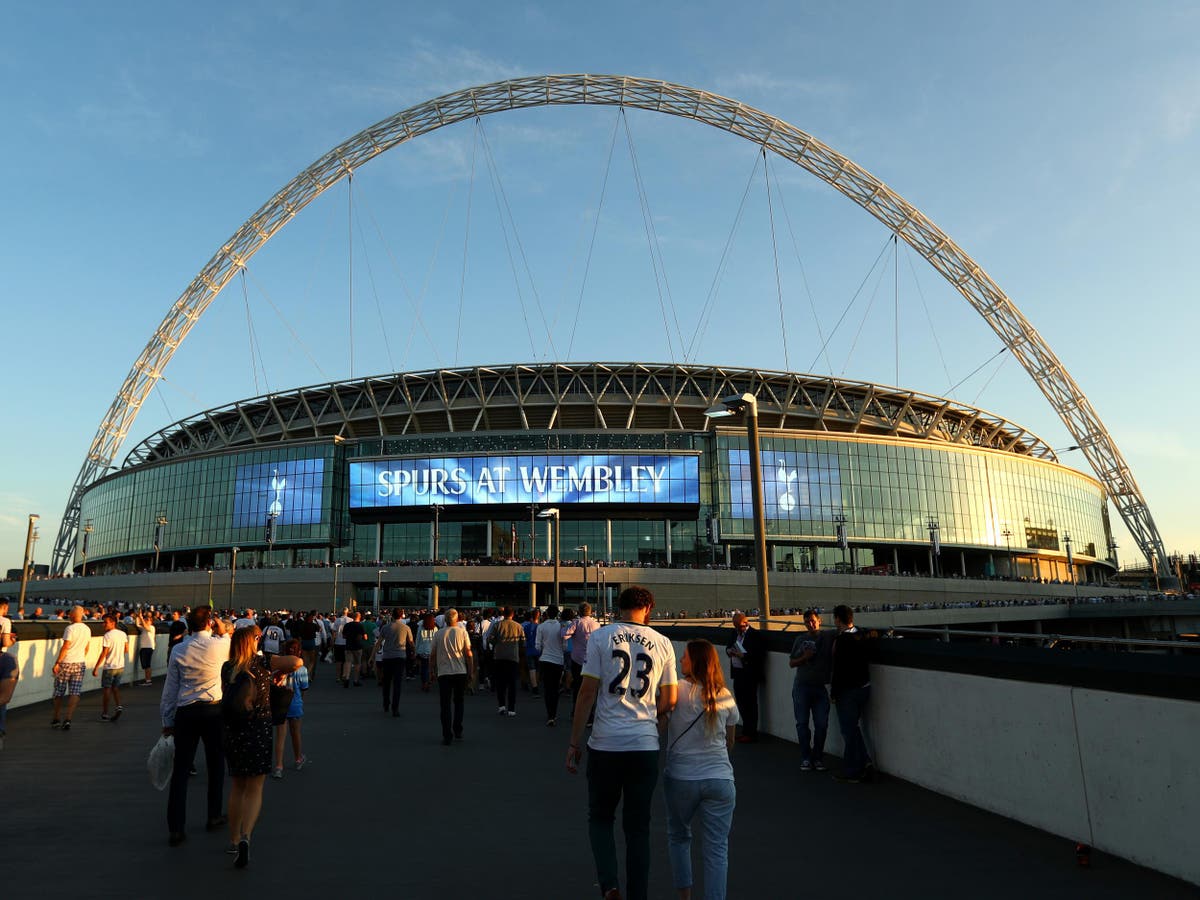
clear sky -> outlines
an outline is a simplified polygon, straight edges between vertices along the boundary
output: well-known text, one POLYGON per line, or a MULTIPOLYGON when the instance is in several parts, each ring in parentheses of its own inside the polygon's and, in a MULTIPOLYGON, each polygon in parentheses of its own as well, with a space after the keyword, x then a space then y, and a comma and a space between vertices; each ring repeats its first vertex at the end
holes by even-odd
MULTIPOLYGON (((7 177, 0 204, 0 305, 6 346, 0 453, 0 563, 19 567, 27 513, 43 516, 37 562, 47 562, 64 503, 97 424, 153 329, 201 267, 253 211, 323 152, 375 121, 444 92, 514 76, 564 72, 618 73, 670 80, 733 97, 810 132, 879 177, 935 221, 986 269, 1046 338, 1101 414, 1144 491, 1169 551, 1198 551, 1195 368, 1199 327, 1195 263, 1200 236, 1200 7, 1191 3, 791 3, 430 4, 392 3, 8 4, 0 15, 0 159, 7 177)), ((844 375, 972 401, 1031 429, 1059 448, 1075 443, 1024 372, 985 325, 927 264, 905 249, 893 260, 882 225, 810 176, 777 160, 768 164, 770 192, 753 145, 691 121, 593 107, 512 112, 445 129, 393 150, 317 200, 251 261, 245 284, 231 283, 193 330, 135 423, 124 451, 170 421, 256 393, 347 377, 354 373, 546 359, 673 361, 755 366, 844 375), (711 324, 696 327, 711 296, 711 324)), ((1122 560, 1133 558, 1133 541, 1118 527, 1122 560)))

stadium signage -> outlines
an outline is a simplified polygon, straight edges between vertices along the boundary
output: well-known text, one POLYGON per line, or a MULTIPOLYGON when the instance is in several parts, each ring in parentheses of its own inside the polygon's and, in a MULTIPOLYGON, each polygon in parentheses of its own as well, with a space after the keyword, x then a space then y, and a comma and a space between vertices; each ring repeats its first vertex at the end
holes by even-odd
POLYGON ((569 454, 450 458, 414 458, 350 462, 350 509, 442 505, 557 503, 699 503, 698 458, 690 455, 569 454))

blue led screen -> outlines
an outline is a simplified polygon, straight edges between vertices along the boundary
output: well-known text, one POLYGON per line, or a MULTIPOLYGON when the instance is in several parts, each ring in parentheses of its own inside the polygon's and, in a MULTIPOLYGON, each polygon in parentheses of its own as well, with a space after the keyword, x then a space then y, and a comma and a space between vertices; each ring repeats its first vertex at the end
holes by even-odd
POLYGON ((510 504, 699 504, 699 461, 697 456, 618 454, 560 454, 474 457, 430 457, 350 462, 350 510, 441 505, 510 504))
POLYGON ((236 472, 233 517, 233 526, 238 529, 264 526, 269 515, 274 513, 276 526, 319 524, 322 518, 322 491, 324 484, 324 458, 302 460, 283 460, 276 462, 239 466, 236 472))
MULTIPOLYGON (((782 521, 827 519, 842 508, 841 472, 836 454, 796 451, 761 451, 765 519, 782 521)), ((735 518, 753 518, 749 450, 728 450, 730 514, 735 518)))

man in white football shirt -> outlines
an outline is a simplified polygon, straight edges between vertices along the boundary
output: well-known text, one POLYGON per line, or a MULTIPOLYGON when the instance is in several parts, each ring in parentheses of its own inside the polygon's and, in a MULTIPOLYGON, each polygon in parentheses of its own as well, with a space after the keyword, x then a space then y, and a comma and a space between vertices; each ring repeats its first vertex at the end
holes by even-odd
POLYGON ((581 741, 594 704, 594 725, 588 743, 589 836, 601 891, 606 900, 620 900, 614 828, 616 806, 624 799, 623 822, 626 845, 627 900, 646 900, 650 859, 650 813, 658 772, 659 738, 658 721, 675 706, 677 691, 676 658, 670 641, 647 625, 654 602, 651 591, 637 585, 624 590, 617 599, 621 619, 590 634, 579 696, 574 712, 566 768, 575 774, 582 755, 581 741))

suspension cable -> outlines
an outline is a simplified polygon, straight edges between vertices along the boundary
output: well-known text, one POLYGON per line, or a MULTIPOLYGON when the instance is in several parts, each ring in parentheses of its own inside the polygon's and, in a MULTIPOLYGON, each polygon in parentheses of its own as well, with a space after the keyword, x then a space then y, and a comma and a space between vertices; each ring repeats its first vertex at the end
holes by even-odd
POLYGON ((984 383, 972 402, 971 406, 977 406, 984 393, 1011 357, 1010 355, 1002 357, 999 363, 984 383))
MULTIPOLYGON (((777 172, 774 176, 777 195, 784 215, 792 245, 800 271, 806 294, 819 339, 823 346, 825 340, 815 302, 807 277, 788 209, 785 201, 785 197, 779 182, 777 172)), ((833 368, 827 350, 823 350, 829 375, 833 375, 833 368)))
POLYGON ((460 355, 463 313, 465 301, 465 288, 473 196, 473 190, 475 177, 476 155, 479 143, 478 131, 474 131, 473 136, 470 170, 467 198, 460 280, 460 285, 454 359, 456 365, 460 364, 460 355))
POLYGON ((879 275, 876 281, 866 308, 848 352, 841 374, 844 375, 855 350, 860 337, 868 319, 873 305, 877 298, 882 281, 886 273, 886 265, 879 267, 879 275))
POLYGON ((688 362, 690 357, 694 359, 693 350, 697 352, 707 329, 723 277, 726 265, 744 210, 747 198, 756 176, 760 156, 755 152, 753 165, 745 186, 732 224, 714 273, 707 295, 686 353, 684 355, 684 363, 688 362))
POLYGON ((402 270, 365 195, 359 199, 359 205, 364 207, 387 254, 402 290, 412 309, 412 323, 399 368, 404 369, 411 351, 412 343, 418 327, 425 337, 439 368, 443 365, 437 345, 432 339, 421 314, 421 309, 443 240, 450 211, 457 193, 457 185, 453 185, 444 211, 437 241, 428 266, 420 294, 414 298, 403 275, 402 270))
POLYGON ((363 249, 364 259, 376 311, 380 328, 380 334, 384 344, 386 354, 391 371, 395 373, 395 366, 388 335, 388 326, 383 311, 374 276, 361 219, 361 213, 356 210, 355 215, 355 224, 358 230, 359 242, 363 249))
POLYGON ((571 357, 576 332, 580 317, 595 244, 603 208, 620 122, 620 113, 614 121, 614 126, 611 137, 591 236, 585 261, 584 270, 574 317, 572 324, 567 354, 567 359, 571 357))
POLYGON ((1005 352, 1009 347, 1003 346, 997 353, 987 359, 983 363, 962 379, 947 390, 945 395, 950 396, 952 392, 974 376, 991 362, 1005 352))
POLYGON ((892 240, 893 235, 889 234, 876 258, 860 283, 858 288, 847 304, 830 334, 824 339, 821 347, 810 368, 813 368, 836 334, 850 309, 856 301, 862 290, 878 265, 892 240))
POLYGON ((350 171, 347 177, 347 190, 348 206, 347 210, 348 244, 348 315, 349 337, 349 369, 350 379, 354 378, 354 348, 353 281, 353 171, 350 171))
MULTIPOLYGON (((531 327, 520 278, 517 269, 508 232, 508 224, 505 220, 492 159, 485 146, 485 161, 488 167, 488 173, 503 239, 525 328, 531 347, 531 352, 534 359, 544 359, 544 353, 539 355, 531 327)), ((481 130, 481 124, 477 118, 475 123, 477 130, 481 130)))
POLYGON ((913 250, 906 244, 905 258, 911 272, 914 284, 921 302, 925 315, 946 379, 947 383, 951 382, 951 378, 941 344, 929 310, 928 305, 915 268, 913 264, 913 250))
POLYGON ((623 107, 621 113, 631 159, 631 163, 645 230, 650 257, 671 361, 674 362, 676 358, 667 311, 668 302, 675 321, 681 352, 683 348, 682 333, 671 294, 665 266, 649 206, 648 198, 645 191, 635 146, 623 107), (664 287, 666 296, 664 301, 664 287))
POLYGON ((243 277, 247 277, 254 283, 256 288, 267 302, 306 356, 324 380, 329 378, 309 348, 300 337, 298 333, 271 298, 264 286, 260 284, 254 275, 247 267, 242 267, 243 277))
POLYGON ((776 285, 783 346, 785 370, 791 372, 788 344, 781 277, 772 198, 765 146, 761 151, 764 162, 764 177, 771 235, 776 285))
POLYGON ((255 357, 255 346, 253 336, 253 331, 244 266, 240 270, 240 280, 243 296, 250 361, 256 396, 261 393, 258 376, 258 370, 255 357))
MULTIPOLYGON (((546 335, 548 348, 556 357, 558 356, 533 275, 499 171, 492 152, 487 134, 482 124, 482 120, 477 117, 476 124, 494 181, 493 188, 496 193, 496 200, 499 212, 501 201, 513 233, 513 239, 518 249, 533 298, 535 307, 546 335)), ((513 267, 514 278, 519 281, 514 262, 513 267)), ((508 245, 507 231, 505 232, 506 249, 508 245)), ((522 296, 522 308, 524 314, 524 304, 522 296)), ((530 332, 531 344, 534 343, 530 332)), ((502 221, 505 213, 501 213, 502 221)))

